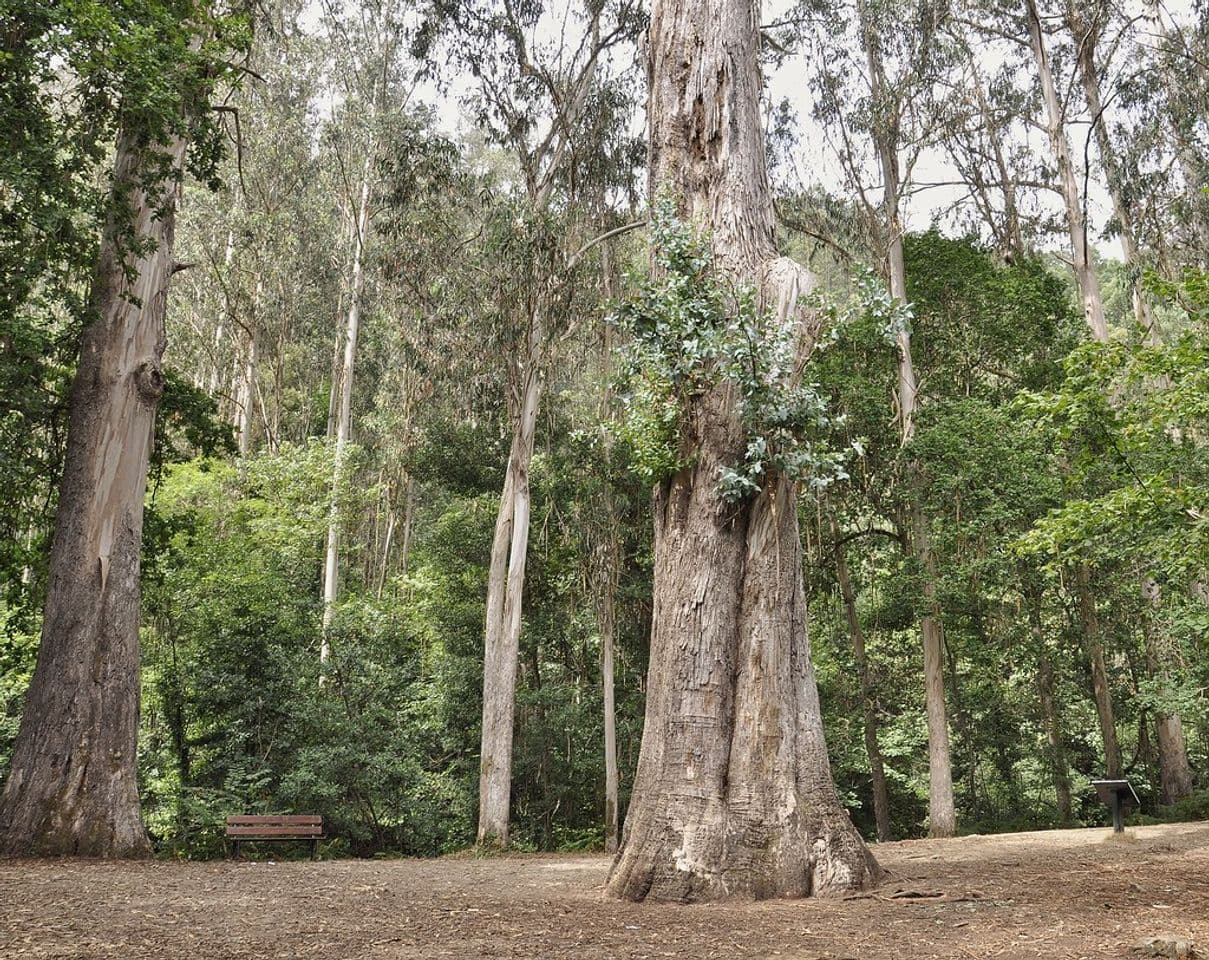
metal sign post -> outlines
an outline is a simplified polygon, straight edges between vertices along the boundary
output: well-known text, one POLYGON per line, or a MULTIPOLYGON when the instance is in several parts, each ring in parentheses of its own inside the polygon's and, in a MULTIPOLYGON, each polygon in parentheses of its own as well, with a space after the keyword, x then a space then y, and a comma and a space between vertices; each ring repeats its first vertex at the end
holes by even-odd
POLYGON ((1138 798, 1131 785, 1127 780, 1100 780, 1091 782, 1100 800, 1110 807, 1112 812, 1114 833, 1122 833, 1124 829, 1124 810, 1127 805, 1140 805, 1138 798))

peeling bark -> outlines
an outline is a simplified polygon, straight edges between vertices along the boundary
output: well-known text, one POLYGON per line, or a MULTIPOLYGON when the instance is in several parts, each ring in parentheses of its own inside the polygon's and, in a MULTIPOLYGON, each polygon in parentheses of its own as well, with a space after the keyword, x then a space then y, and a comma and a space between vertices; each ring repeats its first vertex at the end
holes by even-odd
POLYGON ((80 362, 71 390, 69 430, 50 563, 50 573, 41 644, 0 808, 0 852, 11 854, 140 857, 152 853, 139 808, 136 758, 139 694, 140 557, 144 499, 156 412, 164 384, 161 361, 165 346, 164 313, 173 260, 172 249, 178 181, 187 144, 181 138, 168 145, 145 145, 136 134, 124 130, 118 138, 113 179, 113 209, 104 232, 91 298, 94 319, 83 336, 80 362), (158 170, 172 172, 157 181, 158 170))
MULTIPOLYGON (((719 491, 719 469, 741 460, 746 439, 733 389, 722 384, 689 401, 681 433, 692 462, 655 490, 654 603, 645 729, 623 840, 606 885, 609 895, 631 899, 691 901, 736 896, 757 897, 820 895, 864 887, 881 873, 839 801, 830 774, 809 647, 795 484, 773 475, 758 495, 739 504, 725 501, 719 491)), ((804 343, 813 333, 797 302, 814 281, 803 267, 776 254, 760 107, 759 6, 751 0, 655 0, 648 41, 651 197, 668 190, 681 201, 682 214, 710 232, 717 269, 737 281, 752 283, 781 320, 798 317, 804 343)))
POLYGON ((483 699, 477 843, 507 847, 509 836, 511 772, 515 718, 515 695, 525 570, 529 530, 530 502, 529 473, 534 449, 537 413, 541 392, 540 353, 543 335, 540 311, 531 319, 529 350, 499 513, 494 534, 489 575, 485 630, 483 699))
POLYGON ((923 567, 923 589, 926 612, 920 621, 922 643, 929 760, 929 834, 934 837, 948 837, 956 834, 956 816, 952 775, 951 750, 944 690, 944 641, 936 590, 937 573, 926 522, 921 510, 915 509, 912 545, 923 567))

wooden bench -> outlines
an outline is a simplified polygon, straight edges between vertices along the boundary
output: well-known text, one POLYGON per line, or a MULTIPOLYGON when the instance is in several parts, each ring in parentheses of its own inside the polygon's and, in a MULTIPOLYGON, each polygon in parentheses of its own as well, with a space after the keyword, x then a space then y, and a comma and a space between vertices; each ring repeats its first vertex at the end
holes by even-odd
POLYGON ((325 837, 322 817, 314 815, 233 815, 226 818, 226 837, 232 841, 232 854, 235 859, 239 858, 240 844, 245 841, 305 841, 310 843, 311 860, 317 859, 317 842, 325 837))

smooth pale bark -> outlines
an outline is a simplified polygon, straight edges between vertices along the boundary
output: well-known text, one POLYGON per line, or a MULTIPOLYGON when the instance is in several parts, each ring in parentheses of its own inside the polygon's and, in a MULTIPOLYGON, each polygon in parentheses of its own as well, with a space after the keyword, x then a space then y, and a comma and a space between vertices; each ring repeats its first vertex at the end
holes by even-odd
MULTIPOLYGON (((623 898, 686 901, 723 898, 821 895, 864 887, 881 873, 841 804, 832 783, 809 647, 796 488, 788 479, 771 475, 758 495, 738 503, 725 500, 719 490, 719 469, 741 461, 747 440, 733 387, 723 384, 685 402, 681 449, 691 464, 657 486, 654 496, 654 572, 653 617, 644 735, 623 840, 606 885, 607 894, 623 898)), ((655 0, 649 31, 649 186, 652 199, 665 192, 679 199, 682 214, 710 234, 717 269, 735 281, 752 283, 779 321, 799 320, 804 342, 814 333, 798 304, 814 280, 800 265, 777 255, 760 107, 759 6, 749 0, 655 0)))
MULTIPOLYGON (((935 585, 937 570, 925 519, 917 509, 910 543, 923 570, 926 611, 920 622, 929 740, 930 791, 929 796, 931 833, 935 836, 950 836, 957 830, 943 676, 943 641, 935 585)), ((892 119, 884 116, 888 93, 878 34, 869 20, 864 3, 857 5, 861 21, 862 44, 866 55, 872 103, 880 105, 880 122, 874 124, 873 137, 883 176, 882 218, 883 242, 890 293, 899 303, 907 303, 906 275, 900 202, 901 183, 897 137, 892 119)), ((897 402, 903 446, 911 441, 918 402, 918 389, 911 351, 911 330, 905 327, 895 333, 899 356, 897 402)), ((918 491, 923 484, 919 466, 913 463, 908 466, 911 485, 918 491)))
MULTIPOLYGON (((222 366, 219 361, 219 357, 225 333, 225 317, 220 315, 216 325, 213 341, 210 369, 210 373, 205 388, 211 397, 217 398, 221 387, 222 366)), ((235 230, 231 227, 227 233, 227 237, 224 250, 223 267, 225 276, 229 278, 231 265, 233 261, 235 246, 235 230)))
POLYGON ((529 475, 534 448, 537 414, 541 392, 540 351, 544 335, 539 311, 531 320, 528 362, 525 367, 511 450, 494 534, 488 583, 485 629, 483 705, 480 760, 478 844, 507 847, 509 836, 511 771, 515 717, 515 696, 525 568, 529 533, 530 498, 529 475))
POLYGON ((1037 682, 1038 700, 1044 724, 1057 808, 1062 824, 1073 820, 1069 769, 1055 692, 1053 667, 1044 635, 1042 615, 1042 597, 1039 590, 1032 590, 1027 595, 1029 624, 1034 646, 1037 663, 1037 682))
MULTIPOLYGON (((411 540, 412 515, 414 498, 414 478, 407 472, 403 486, 403 510, 401 540, 399 556, 399 567, 401 574, 405 576, 408 568, 411 540)), ((375 593, 377 598, 381 599, 390 562, 390 557, 395 537, 395 532, 399 522, 395 507, 392 502, 389 506, 388 524, 378 573, 375 593)))
POLYGON ((1076 587, 1080 618, 1084 637, 1084 643, 1090 666, 1095 704, 1105 753, 1106 777, 1110 779, 1120 778, 1122 772, 1121 755, 1116 732, 1114 713, 1095 598, 1091 588, 1090 571, 1086 562, 1076 565, 1076 587))
POLYGON ((923 572, 923 586, 925 613, 920 622, 922 644, 929 759, 929 833, 935 837, 953 836, 956 831, 956 816, 952 775, 951 752, 944 688, 944 640, 936 591, 937 571, 926 519, 918 507, 913 514, 912 547, 920 561, 923 572))
MULTIPOLYGON (((882 117, 882 122, 873 124, 873 138, 883 177, 882 212, 883 251, 886 259, 885 270, 892 296, 906 304, 907 299, 903 237, 904 230, 900 212, 901 181, 899 168, 898 147, 890 118, 882 117)), ((904 444, 911 439, 917 400, 917 384, 911 356, 910 329, 902 329, 895 334, 900 357, 898 397, 900 426, 904 444)), ((888 91, 877 33, 869 21, 864 3, 859 3, 858 9, 861 20, 861 35, 867 61, 871 99, 884 112, 888 91)))
POLYGON ((248 330, 247 335, 247 343, 244 354, 242 368, 239 373, 239 386, 236 403, 237 446, 240 457, 246 459, 251 451, 253 401, 257 364, 257 341, 254 331, 248 330))
POLYGON ((888 794, 883 762, 878 741, 878 727, 875 697, 867 659, 864 636, 857 609, 855 592, 851 582, 845 549, 837 543, 836 552, 837 578, 850 635, 862 702, 864 741, 870 768, 877 839, 882 842, 894 839, 890 818, 888 794))
POLYGON ((339 494, 351 432, 351 406, 364 279, 363 259, 368 227, 371 167, 373 147, 372 140, 365 156, 354 240, 350 284, 350 300, 344 337, 343 361, 341 367, 339 400, 336 413, 332 484, 323 576, 323 632, 320 649, 320 662, 325 663, 330 659, 330 640, 329 629, 333 618, 339 585, 339 553, 340 527, 339 494))
POLYGON ((1065 209, 1072 254, 1072 264, 1083 307, 1086 322, 1096 340, 1108 340, 1108 331, 1101 293, 1092 261, 1081 195, 1072 160, 1062 107, 1059 100, 1047 51, 1040 17, 1034 0, 1026 0, 1025 9, 1030 35, 1031 47, 1039 78, 1046 115, 1046 126, 1056 166, 1065 209))
POLYGON ((1072 5, 1068 9, 1068 20, 1076 45, 1076 65, 1090 115, 1102 167, 1118 226, 1124 264, 1129 275, 1131 298, 1136 320, 1143 332, 1149 336, 1156 334, 1154 316, 1142 294, 1138 274, 1141 268, 1139 258, 1137 236, 1131 208, 1126 200, 1120 170, 1108 131, 1095 59, 1096 47, 1095 29, 1084 21, 1078 8, 1072 5))
MULTIPOLYGON (((529 526, 530 497, 528 479, 545 358, 545 327, 547 311, 560 278, 557 270, 547 274, 530 310, 526 355, 520 365, 519 390, 514 405, 512 449, 493 540, 485 621, 483 711, 480 774, 478 843, 507 846, 517 663, 529 526)), ((600 22, 603 6, 590 4, 590 16, 579 52, 586 54, 559 90, 549 88, 554 114, 548 136, 534 149, 520 143, 517 154, 532 212, 545 213, 572 148, 572 132, 584 112, 594 85, 600 56, 614 41, 601 33, 600 22)), ((584 251, 563 261, 562 271, 569 275, 584 251)), ((524 70, 537 74, 521 44, 524 70)), ((516 26, 515 12, 509 7, 508 18, 516 26)))
MULTIPOLYGON (((1160 780, 1160 795, 1163 803, 1172 804, 1190 796, 1193 791, 1193 780, 1187 754, 1186 740, 1181 719, 1176 712, 1159 705, 1154 709, 1160 780)), ((1171 666, 1175 658, 1166 637, 1159 628, 1157 621, 1162 602, 1160 586, 1151 577, 1143 580, 1143 595, 1150 605, 1150 610, 1144 624, 1144 634, 1147 667, 1151 676, 1165 685, 1170 682, 1171 666)))
POLYGON ((405 576, 409 569, 415 506, 415 479, 409 474, 405 483, 402 540, 400 548, 399 563, 400 573, 405 576))
MULTIPOLYGON (((619 778, 617 757, 614 658, 614 647, 616 624, 616 595, 621 562, 618 530, 621 523, 612 489, 606 481, 604 491, 606 528, 596 577, 599 585, 595 592, 598 600, 601 638, 602 700, 604 734, 605 784, 605 845, 607 853, 616 853, 620 843, 619 778)), ((608 424, 614 395, 609 384, 614 346, 612 325, 606 325, 603 340, 602 374, 606 384, 599 407, 600 423, 608 424)), ((617 294, 617 266, 609 244, 605 242, 601 248, 602 293, 607 302, 613 301, 617 294)), ((611 476, 613 457, 610 430, 603 430, 604 455, 607 479, 611 476)), ((603 195, 600 208, 607 208, 603 195)))
POLYGON ((617 561, 615 545, 610 542, 606 559, 607 568, 603 574, 605 583, 600 603, 601 658, 605 765, 605 844, 607 853, 616 853, 619 845, 619 782, 617 758, 614 670, 614 648, 616 593, 616 571, 617 561))
POLYGON ((1004 206, 1004 250, 1022 259, 1026 253, 1017 199, 1017 188, 1003 149, 1003 144, 1007 138, 1007 132, 1002 125, 996 121, 993 110, 988 100, 979 70, 971 48, 966 47, 969 71, 975 100, 987 130, 987 141, 999 180, 1004 206))
MULTIPOLYGON (((1068 21, 1076 43, 1076 65, 1087 103, 1093 119, 1093 127, 1116 218, 1120 228, 1123 254, 1126 267, 1136 267, 1138 254, 1136 236, 1130 209, 1125 200, 1118 169, 1107 130, 1095 61, 1095 38, 1091 28, 1082 21, 1078 8, 1068 6, 1068 21)), ((1181 720, 1174 712, 1167 712, 1156 717, 1156 733, 1159 744, 1160 766, 1166 768, 1163 791, 1184 797, 1192 790, 1181 720)), ((1098 710, 1102 728, 1111 724, 1111 707, 1103 661, 1102 647, 1098 639, 1091 644, 1091 650, 1099 650, 1099 664, 1092 663, 1098 710)), ((1137 322, 1150 342, 1156 342, 1158 333, 1152 314, 1135 281, 1132 285, 1132 301, 1137 322)), ((1150 647, 1157 642, 1151 623, 1147 629, 1148 665, 1156 678, 1162 677, 1161 660, 1150 655, 1150 647)), ((1161 595, 1153 578, 1143 577, 1142 592, 1159 604, 1161 595)), ((1101 342, 1108 341, 1107 328, 1091 324, 1092 337, 1101 342)), ((1092 294, 1099 299, 1098 285, 1086 289, 1080 280, 1086 303, 1092 294)), ((1094 601, 1088 585, 1086 595, 1091 617, 1095 616, 1094 601)), ((1034 30, 1034 49, 1040 44, 1039 25, 1034 30)), ((1088 264, 1093 286, 1096 277, 1088 264)), ((1076 248, 1076 271, 1079 252, 1076 248)))
POLYGON ((79 365, 71 390, 68 438, 51 554, 48 590, 40 648, 0 808, 0 852, 14 854, 140 857, 152 853, 139 808, 136 759, 139 695, 140 560, 144 500, 155 416, 164 385, 161 362, 165 344, 164 313, 170 277, 177 188, 175 175, 156 181, 165 168, 179 175, 187 143, 182 139, 158 147, 142 145, 134 134, 123 132, 117 142, 114 173, 114 210, 103 236, 91 297, 94 319, 84 334, 79 365))
POLYGON ((1209 199, 1202 193, 1207 179, 1203 175, 1205 159, 1190 133, 1189 124, 1196 122, 1197 111, 1190 110, 1183 116, 1178 115, 1179 105, 1186 95, 1182 89, 1183 83, 1172 67, 1173 51, 1184 45, 1162 16, 1162 7, 1158 0, 1147 0, 1146 9, 1154 33, 1162 42, 1157 58, 1169 104, 1173 109, 1173 115, 1169 117, 1169 125, 1174 141, 1175 151, 1183 178, 1193 228, 1199 242, 1195 251, 1196 261, 1202 268, 1209 266, 1209 199))

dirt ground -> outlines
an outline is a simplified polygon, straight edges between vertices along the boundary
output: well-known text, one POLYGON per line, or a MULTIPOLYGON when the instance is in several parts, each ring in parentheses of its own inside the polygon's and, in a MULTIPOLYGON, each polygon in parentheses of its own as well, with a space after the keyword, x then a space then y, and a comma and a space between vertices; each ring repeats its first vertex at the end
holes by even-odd
POLYGON ((517 856, 486 859, 302 862, 121 863, 73 861, 0 861, 0 958, 157 958, 191 960, 312 957, 327 960, 419 960, 489 958, 604 960, 743 958, 810 960, 821 958, 1097 958, 1134 956, 1129 947, 1144 937, 1168 934, 1193 941, 1209 958, 1209 823, 1137 828, 1130 839, 1109 841, 1106 829, 1032 833, 878 845, 875 853, 891 874, 879 890, 859 898, 686 906, 618 903, 599 897, 609 860, 601 856, 517 856))

